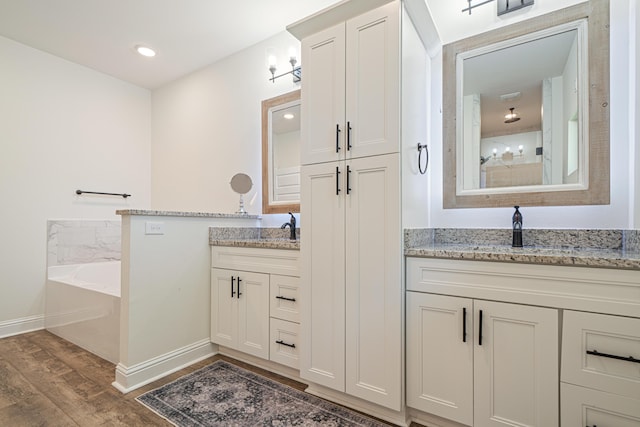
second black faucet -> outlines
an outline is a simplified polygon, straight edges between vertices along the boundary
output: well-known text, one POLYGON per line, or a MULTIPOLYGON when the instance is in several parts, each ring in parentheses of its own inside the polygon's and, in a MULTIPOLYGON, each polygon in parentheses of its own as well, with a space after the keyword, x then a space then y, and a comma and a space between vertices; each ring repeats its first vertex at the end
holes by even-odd
POLYGON ((281 227, 281 229, 285 229, 288 225, 290 228, 290 240, 296 240, 296 221, 295 216, 291 213, 293 212, 288 212, 290 216, 290 222, 286 223, 284 223, 281 227))

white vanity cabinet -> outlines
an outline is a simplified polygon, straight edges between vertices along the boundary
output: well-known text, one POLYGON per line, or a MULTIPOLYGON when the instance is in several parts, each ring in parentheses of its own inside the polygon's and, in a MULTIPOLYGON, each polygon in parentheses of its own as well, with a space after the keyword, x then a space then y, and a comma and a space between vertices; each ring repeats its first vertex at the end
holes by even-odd
POLYGON ((417 410, 413 418, 418 421, 434 415, 470 426, 528 425, 533 426, 591 427, 640 425, 640 351, 640 271, 632 270, 409 257, 406 262, 407 306, 407 405, 417 410))
POLYGON ((212 246, 211 293, 211 342, 261 358, 274 361, 297 369, 299 347, 298 338, 299 299, 298 294, 299 272, 299 251, 292 250, 238 247, 212 246))
POLYGON ((558 423, 558 310, 552 309, 407 291, 407 404, 414 408, 468 425, 479 426, 504 426, 508 425, 553 426, 558 423))
POLYGON ((302 39, 302 58, 304 62, 304 80, 302 86, 302 131, 301 161, 303 165, 382 154, 399 151, 398 138, 399 133, 400 47, 400 8, 398 2, 392 2, 346 20, 302 39))
POLYGON ((402 118, 426 117, 427 53, 416 25, 426 26, 430 19, 424 1, 371 0, 340 2, 334 7, 288 27, 288 31, 301 40, 305 76, 302 83, 301 214, 305 223, 305 239, 301 247, 302 343, 299 375, 311 384, 309 390, 344 402, 355 396, 381 410, 404 411, 404 336, 402 268, 401 177, 401 150, 406 145, 411 147, 413 160, 416 143, 426 141, 426 129, 420 120, 408 120, 400 133, 402 118))
POLYGON ((338 174, 333 163, 303 166, 301 215, 305 218, 305 241, 302 248, 303 345, 301 364, 301 377, 312 382, 399 410, 401 390, 402 318, 402 296, 400 278, 401 258, 398 159, 397 154, 352 160, 348 163, 350 171, 338 174))

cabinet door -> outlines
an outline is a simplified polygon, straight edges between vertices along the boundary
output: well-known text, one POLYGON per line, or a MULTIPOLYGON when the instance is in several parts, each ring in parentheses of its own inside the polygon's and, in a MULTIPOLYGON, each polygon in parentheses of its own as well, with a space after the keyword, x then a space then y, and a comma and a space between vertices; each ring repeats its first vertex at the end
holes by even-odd
POLYGON ((237 276, 237 300, 238 308, 237 325, 238 331, 237 350, 265 359, 269 359, 269 274, 238 271, 237 276))
POLYGON ((526 425, 530 426, 549 427, 558 426, 559 410, 558 386, 559 382, 558 323, 558 311, 553 309, 484 301, 474 301, 476 331, 474 357, 474 427, 526 425))
POLYGON ((346 389, 347 393, 395 410, 401 410, 403 336, 402 317, 403 296, 401 278, 401 235, 400 216, 399 155, 393 154, 351 160, 346 162, 345 181, 346 229, 346 389))
POLYGON ((344 233, 345 229, 344 216, 344 183, 345 167, 344 162, 332 162, 302 167, 301 215, 305 220, 305 236, 301 241, 301 301, 302 323, 300 358, 300 376, 305 379, 344 392, 345 358, 345 261, 344 233))
POLYGON ((347 158, 352 158, 399 152, 400 46, 400 9, 397 2, 393 2, 347 21, 346 39, 346 114, 347 158))
POLYGON ((467 425, 473 425, 473 302, 469 299, 414 292, 407 292, 406 310, 407 322, 406 326, 407 370, 407 406, 467 425))
POLYGON ((344 157, 345 148, 344 143, 345 91, 345 25, 342 23, 313 35, 302 40, 302 60, 304 64, 304 82, 301 93, 301 138, 304 142, 301 146, 301 163, 305 165, 338 160, 344 157))
POLYGON ((210 337, 212 342, 218 344, 231 348, 236 348, 237 344, 237 303, 235 277, 237 277, 235 272, 231 270, 213 268, 211 271, 211 326, 210 337), (234 276, 234 283, 230 280, 234 276))

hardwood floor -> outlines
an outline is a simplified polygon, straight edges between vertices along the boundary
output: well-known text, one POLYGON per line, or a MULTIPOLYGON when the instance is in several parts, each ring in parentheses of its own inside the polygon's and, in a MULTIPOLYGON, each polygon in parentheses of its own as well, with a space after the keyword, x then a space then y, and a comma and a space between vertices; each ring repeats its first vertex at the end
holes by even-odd
POLYGON ((54 427, 79 426, 83 427, 102 426, 173 426, 134 400, 136 397, 204 366, 215 360, 223 359, 303 391, 306 385, 220 355, 214 356, 124 395, 112 386, 115 366, 85 350, 46 331, 37 331, 0 339, 0 426, 22 427, 41 426, 54 427))

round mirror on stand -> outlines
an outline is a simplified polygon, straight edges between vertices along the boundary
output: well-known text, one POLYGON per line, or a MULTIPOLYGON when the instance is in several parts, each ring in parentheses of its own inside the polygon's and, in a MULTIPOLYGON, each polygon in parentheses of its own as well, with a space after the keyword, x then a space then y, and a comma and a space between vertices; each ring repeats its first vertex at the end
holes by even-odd
POLYGON ((252 186, 252 181, 250 177, 246 174, 242 173, 237 173, 231 178, 230 185, 233 191, 240 195, 239 204, 239 210, 235 213, 240 214, 247 215, 248 213, 244 208, 244 204, 243 195, 247 193, 251 190, 252 186))

